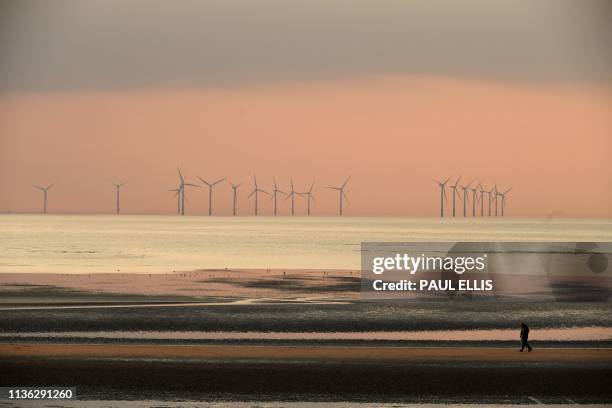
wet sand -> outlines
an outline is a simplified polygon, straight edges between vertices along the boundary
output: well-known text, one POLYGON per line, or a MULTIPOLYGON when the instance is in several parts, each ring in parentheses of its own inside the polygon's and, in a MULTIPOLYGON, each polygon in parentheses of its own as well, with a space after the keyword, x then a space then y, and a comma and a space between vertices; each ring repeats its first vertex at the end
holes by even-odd
POLYGON ((160 275, 98 274, 90 275, 0 274, 0 334, 6 335, 0 344, 0 385, 77 386, 79 398, 99 400, 130 399, 142 400, 251 401, 450 402, 531 402, 535 401, 612 403, 612 349, 591 340, 584 348, 574 347, 580 338, 575 331, 557 348, 544 347, 544 330, 594 330, 599 334, 611 327, 610 303, 530 303, 448 301, 438 302, 358 302, 358 275, 349 271, 227 271, 223 270, 160 275), (367 337, 381 332, 386 336, 413 331, 448 341, 448 330, 462 330, 474 337, 474 330, 513 330, 519 318, 531 323, 535 352, 518 353, 518 340, 506 347, 463 341, 445 347, 424 347, 423 341, 408 348, 406 342, 367 337), (223 333, 253 333, 265 337, 277 332, 280 339, 204 339, 190 344, 190 332, 223 333), (330 339, 325 345, 304 339, 304 333, 339 333, 348 339, 330 339), (139 332, 163 336, 165 332, 186 334, 166 336, 156 344, 137 337, 139 332), (68 338, 28 338, 36 333, 68 333, 68 338), (97 332, 108 334, 107 342, 95 337, 97 332), (132 295, 135 287, 147 295, 132 295), (126 340, 113 335, 126 331, 126 340), (24 339, 7 338, 11 335, 23 335, 24 339))
POLYGON ((225 302, 246 299, 285 298, 308 297, 344 299, 358 299, 360 287, 360 272, 351 270, 275 269, 208 269, 206 270, 178 271, 167 273, 84 273, 79 274, 37 273, 0 273, 0 304, 22 303, 71 303, 94 299, 101 303, 128 301, 135 302, 156 298, 177 301, 196 301, 211 298, 225 302))
POLYGON ((570 362, 612 364, 612 349, 578 348, 539 349, 531 353, 518 353, 516 349, 504 348, 471 348, 447 347, 441 348, 429 347, 425 348, 383 347, 330 347, 286 346, 186 345, 182 345, 96 344, 0 344, 0 357, 99 358, 189 359, 210 360, 308 360, 395 361, 419 361, 442 362, 458 361, 465 362, 549 362, 560 363, 570 362))

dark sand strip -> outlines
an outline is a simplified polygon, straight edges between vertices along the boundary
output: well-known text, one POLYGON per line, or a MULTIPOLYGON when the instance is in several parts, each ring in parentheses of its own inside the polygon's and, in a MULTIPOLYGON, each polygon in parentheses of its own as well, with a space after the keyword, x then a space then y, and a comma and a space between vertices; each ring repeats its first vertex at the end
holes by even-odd
POLYGON ((75 386, 80 399, 147 399, 216 401, 344 401, 393 402, 509 402, 532 403, 529 397, 548 402, 573 400, 582 403, 612 403, 612 366, 608 364, 586 363, 502 363, 390 361, 300 360, 296 361, 278 360, 198 360, 53 358, 0 356, 0 386, 36 385, 41 386, 75 386))

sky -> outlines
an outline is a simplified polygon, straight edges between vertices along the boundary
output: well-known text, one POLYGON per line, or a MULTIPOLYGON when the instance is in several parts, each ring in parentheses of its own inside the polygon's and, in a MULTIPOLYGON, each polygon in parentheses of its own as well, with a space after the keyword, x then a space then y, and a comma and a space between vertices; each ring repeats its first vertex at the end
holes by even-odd
MULTIPOLYGON (((274 176, 285 191, 292 176, 297 190, 305 190, 314 182, 313 214, 332 215, 337 211, 338 193, 324 187, 341 184, 349 175, 347 215, 438 216, 440 191, 433 180, 463 174, 463 180, 510 190, 506 211, 508 216, 612 217, 612 69, 612 4, 604 0, 480 1, 236 1, 21 1, 5 0, 0 5, 0 212, 35 212, 41 209, 42 194, 30 185, 59 182, 49 193, 49 212, 101 213, 114 211, 114 188, 108 180, 127 181, 122 194, 122 207, 125 213, 173 213, 177 205, 168 189, 177 187, 177 164, 192 182, 227 177, 233 182, 244 182, 239 191, 239 214, 253 213, 253 202, 246 199, 255 173, 261 187, 270 190, 274 176)), ((207 213, 207 189, 194 189, 187 194, 187 214, 207 213)), ((214 192, 216 214, 231 213, 231 189, 224 183, 214 192)), ((281 200, 281 213, 289 212, 289 200, 281 200)), ((264 199, 263 213, 271 213, 271 201, 264 199)), ((297 213, 304 213, 305 200, 299 199, 297 213)))

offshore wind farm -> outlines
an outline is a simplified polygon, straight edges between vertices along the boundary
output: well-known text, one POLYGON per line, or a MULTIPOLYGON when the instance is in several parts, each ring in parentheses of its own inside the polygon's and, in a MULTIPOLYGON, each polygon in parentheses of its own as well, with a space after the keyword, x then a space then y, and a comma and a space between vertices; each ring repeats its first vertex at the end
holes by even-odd
MULTIPOLYGON (((463 175, 459 175, 453 184, 448 187, 452 175, 443 180, 434 180, 440 189, 440 200, 439 213, 441 218, 447 217, 445 209, 448 204, 447 188, 452 198, 452 211, 450 216, 457 217, 459 204, 463 218, 469 217, 470 213, 472 218, 477 218, 477 207, 480 203, 480 218, 485 216, 484 193, 488 194, 486 217, 505 217, 508 194, 513 188, 500 191, 496 183, 487 190, 481 181, 473 180, 466 184, 460 184, 463 175)), ((313 206, 316 202, 314 193, 315 181, 311 182, 307 190, 299 191, 295 189, 293 178, 290 177, 287 191, 282 190, 277 182, 276 177, 272 177, 272 184, 270 192, 259 185, 255 173, 251 192, 246 196, 246 200, 252 199, 254 206, 252 215, 256 216, 260 215, 260 194, 267 195, 272 203, 272 216, 287 215, 293 216, 300 215, 310 216, 314 211, 313 206), (296 214, 296 196, 305 199, 305 214, 296 214), (281 213, 279 198, 283 196, 291 202, 286 214, 281 213)), ((208 216, 213 216, 213 189, 228 179, 223 177, 210 181, 200 176, 196 176, 202 184, 196 184, 186 181, 180 168, 177 165, 178 184, 177 188, 168 188, 167 191, 175 193, 171 196, 177 200, 177 215, 186 215, 186 187, 208 189, 208 201, 207 212, 208 216)), ((324 190, 330 190, 337 191, 338 199, 337 215, 342 217, 344 208, 349 202, 346 189, 352 176, 348 176, 340 186, 326 186, 324 190)), ((231 215, 236 216, 239 197, 238 189, 243 183, 234 184, 226 181, 231 188, 231 202, 232 210, 231 215)), ((121 189, 127 181, 120 182, 110 181, 116 189, 115 198, 115 213, 120 215, 120 197, 121 189)), ((48 210, 48 191, 58 183, 54 182, 45 188, 32 184, 36 188, 43 192, 43 200, 42 213, 46 214, 48 210)), ((137 210, 131 212, 137 213, 137 210)))

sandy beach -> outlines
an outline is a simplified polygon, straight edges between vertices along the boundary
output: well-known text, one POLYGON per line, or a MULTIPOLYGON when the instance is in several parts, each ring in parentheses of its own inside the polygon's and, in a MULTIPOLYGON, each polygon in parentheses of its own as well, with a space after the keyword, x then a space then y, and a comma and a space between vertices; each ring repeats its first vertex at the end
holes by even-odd
POLYGON ((180 400, 233 405, 241 400, 275 404, 286 402, 425 404, 429 403, 609 403, 612 399, 612 360, 610 303, 475 301, 468 299, 410 302, 360 300, 356 271, 276 270, 205 270, 167 274, 0 274, 0 366, 2 370, 1 386, 19 386, 24 384, 77 386, 80 401, 71 406, 99 406, 100 400, 133 399, 158 405, 180 400), (534 353, 518 353, 517 318, 531 322, 534 353))

